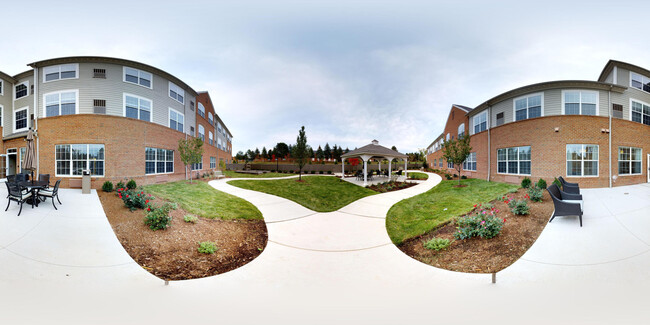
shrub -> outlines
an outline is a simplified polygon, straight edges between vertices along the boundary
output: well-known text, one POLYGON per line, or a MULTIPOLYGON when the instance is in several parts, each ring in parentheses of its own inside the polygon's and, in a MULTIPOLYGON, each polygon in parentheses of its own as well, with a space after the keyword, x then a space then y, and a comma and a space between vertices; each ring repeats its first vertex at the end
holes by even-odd
POLYGON ((324 173, 321 169, 321 171, 319 171, 319 174, 323 174, 324 173))
POLYGON ((163 230, 169 227, 171 222, 172 218, 168 213, 173 209, 175 209, 175 205, 166 203, 161 206, 157 208, 148 208, 148 212, 145 218, 144 223, 148 226, 153 230, 163 230))
MULTIPOLYGON (((508 197, 503 201, 508 205, 514 215, 525 215, 529 213, 529 207, 526 200, 519 200, 508 197)), ((528 195, 525 196, 528 197, 528 195)))
POLYGON ((451 180, 452 179, 451 174, 446 173, 445 176, 445 177, 447 180, 451 180))
POLYGON ((543 190, 547 188, 547 182, 543 179, 540 178, 536 184, 536 185, 538 188, 543 190))
POLYGON ((313 170, 312 169, 311 174, 315 174, 317 172, 313 170))
POLYGON ((331 172, 333 171, 329 170, 328 169, 327 174, 331 175, 333 173, 331 172))
POLYGON ((136 182, 132 179, 127 182, 126 186, 129 190, 133 190, 137 187, 136 182))
POLYGON ((438 251, 444 249, 450 245, 450 241, 448 239, 438 238, 435 237, 425 243, 424 244, 424 248, 431 250, 435 250, 438 251))
POLYGON ((524 188, 529 188, 531 186, 531 182, 530 178, 526 177, 525 176, 521 183, 521 187, 524 188))
POLYGON ((193 215, 189 214, 184 216, 184 221, 188 223, 196 223, 198 221, 198 217, 197 217, 193 215))
POLYGON ((561 189, 562 188, 562 184, 561 183, 558 179, 559 178, 555 177, 552 183, 556 185, 557 186, 561 189))
POLYGON ((206 242, 199 242, 198 252, 200 253, 207 254, 214 254, 218 249, 216 243, 208 241, 204 241, 206 242))
POLYGON ((533 186, 528 189, 528 195, 531 201, 538 202, 542 202, 543 190, 536 186, 533 186))
POLYGON ((461 240, 473 237, 480 237, 488 239, 497 236, 500 232, 505 222, 505 219, 501 219, 496 216, 498 211, 494 208, 488 209, 479 208, 467 216, 461 217, 456 220, 457 231, 454 235, 455 238, 461 240))
POLYGON ((458 178, 458 175, 457 174, 453 174, 453 178, 458 178))
POLYGON ((463 175, 462 174, 461 179, 467 179, 467 176, 463 175))
POLYGON ((113 190, 113 183, 109 181, 106 181, 102 186, 102 190, 105 192, 112 192, 113 190))
POLYGON ((118 197, 122 199, 126 207, 133 211, 137 209, 142 209, 149 208, 150 206, 149 202, 154 199, 150 194, 146 194, 142 191, 138 192, 138 191, 131 190, 117 189, 118 197))
POLYGON ((122 189, 126 188, 125 184, 121 181, 117 183, 115 188, 118 189, 122 189))

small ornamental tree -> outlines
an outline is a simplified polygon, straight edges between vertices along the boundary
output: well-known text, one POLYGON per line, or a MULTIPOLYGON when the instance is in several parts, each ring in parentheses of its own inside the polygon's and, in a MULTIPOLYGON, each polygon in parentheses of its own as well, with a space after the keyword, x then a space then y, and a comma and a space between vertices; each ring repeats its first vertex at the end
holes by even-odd
POLYGON ((300 130, 297 138, 297 142, 292 148, 292 156, 295 162, 299 169, 299 180, 301 180, 301 176, 302 170, 309 158, 309 152, 307 146, 307 139, 304 126, 302 126, 300 130))
POLYGON ((454 167, 458 172, 459 177, 458 178, 459 186, 461 182, 461 173, 462 165, 470 153, 472 149, 470 145, 470 136, 463 136, 455 140, 444 141, 443 154, 443 158, 447 161, 453 163, 454 167))
MULTIPOLYGON (((185 167, 186 171, 191 164, 196 164, 200 162, 203 154, 203 141, 199 138, 191 138, 189 139, 180 139, 179 141, 178 148, 181 160, 185 167)), ((190 184, 192 181, 192 174, 190 169, 190 184)))

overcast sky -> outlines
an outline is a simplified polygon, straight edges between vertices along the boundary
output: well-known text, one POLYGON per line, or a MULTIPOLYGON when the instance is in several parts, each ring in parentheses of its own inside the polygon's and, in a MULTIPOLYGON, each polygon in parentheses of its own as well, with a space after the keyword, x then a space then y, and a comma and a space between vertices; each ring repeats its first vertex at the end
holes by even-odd
POLYGON ((604 2, 536 1, 529 5, 522 1, 287 1, 113 1, 38 1, 1 3, 0 14, 4 32, 0 41, 0 70, 11 75, 27 70, 26 64, 53 57, 87 55, 114 56, 147 63, 173 74, 196 89, 209 91, 218 113, 234 136, 233 151, 272 145, 278 142, 294 143, 300 126, 305 125, 310 146, 328 143, 353 149, 376 139, 388 147, 394 145, 404 153, 427 147, 442 130, 451 105, 455 103, 473 107, 505 91, 532 83, 564 79, 595 80, 610 57, 650 69, 650 42, 648 37, 649 5, 640 2, 608 1, 604 2))

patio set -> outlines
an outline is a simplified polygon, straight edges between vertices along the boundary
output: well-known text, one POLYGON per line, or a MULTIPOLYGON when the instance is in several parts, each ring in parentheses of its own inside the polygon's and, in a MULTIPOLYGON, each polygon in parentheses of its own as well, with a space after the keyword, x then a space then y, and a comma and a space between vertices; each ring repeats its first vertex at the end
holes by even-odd
MULTIPOLYGON (((390 177, 389 172, 389 170, 380 170, 372 171, 373 170, 367 172, 366 179, 370 181, 374 180, 374 176, 382 177, 386 177, 386 178, 390 177)), ((363 181, 364 179, 364 174, 362 170, 359 170, 355 173, 354 177, 355 177, 357 181, 363 181)), ((402 175, 402 170, 398 170, 395 174, 395 175, 400 176, 402 175)))
POLYGON ((547 189, 554 203, 554 207, 555 209, 549 221, 549 223, 557 216, 578 216, 580 221, 580 227, 582 227, 583 204, 583 200, 578 183, 568 183, 561 175, 558 179, 562 186, 562 190, 555 184, 551 184, 547 189))
POLYGON ((49 174, 40 174, 37 180, 31 179, 29 174, 8 175, 5 183, 7 187, 8 193, 7 197, 8 203, 5 211, 7 211, 12 201, 13 201, 20 205, 18 216, 21 214, 23 205, 25 203, 31 204, 33 208, 38 206, 40 202, 50 198, 55 209, 57 208, 54 202, 55 197, 60 204, 62 204, 58 195, 58 191, 61 180, 57 180, 57 181, 52 189, 49 182, 50 176, 49 174))

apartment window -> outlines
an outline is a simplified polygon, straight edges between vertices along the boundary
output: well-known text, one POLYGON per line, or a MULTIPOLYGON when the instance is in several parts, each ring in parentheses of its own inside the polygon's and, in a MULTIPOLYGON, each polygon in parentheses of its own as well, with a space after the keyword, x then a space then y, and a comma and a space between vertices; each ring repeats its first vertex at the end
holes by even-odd
POLYGON ((0 95, 4 95, 4 81, 2 80, 0 80, 0 95))
POLYGON ((567 169, 567 176, 583 177, 594 176, 598 176, 598 145, 576 144, 568 144, 566 147, 567 169))
POLYGON ((504 114, 505 113, 501 112, 496 115, 496 125, 499 126, 504 124, 504 114))
POLYGON ((569 115, 598 115, 597 109, 598 107, 598 92, 592 91, 575 91, 563 91, 563 102, 564 114, 569 115))
POLYGON ((644 123, 642 124, 650 125, 650 105, 638 101, 632 100, 631 111, 631 120, 635 122, 644 123))
POLYGON ((439 168, 442 168, 443 166, 443 161, 442 157, 439 161, 439 168))
POLYGON ((93 69, 93 78, 98 78, 105 79, 106 77, 106 69, 93 69))
POLYGON ((152 89, 152 74, 147 72, 132 68, 124 67, 123 70, 124 75, 122 81, 135 84, 145 87, 152 89))
POLYGON ((522 146, 520 147, 503 148, 497 150, 497 173, 521 175, 531 175, 531 146, 522 146))
POLYGON ((18 99, 24 97, 26 97, 28 94, 29 85, 29 81, 26 81, 19 84, 15 85, 14 89, 15 91, 15 98, 13 99, 18 99))
POLYGON ((174 173, 174 151, 165 149, 145 147, 145 174, 149 175, 153 174, 157 174, 174 173))
POLYGON ((217 127, 218 133, 222 134, 223 133, 221 124, 218 122, 217 123, 217 127))
POLYGON ((45 94, 43 95, 45 106, 45 117, 49 117, 63 115, 71 115, 77 113, 78 91, 74 90, 72 91, 65 91, 45 94))
POLYGON ((94 99, 93 102, 93 112, 96 114, 106 114, 106 100, 96 99, 94 99))
POLYGON ((543 94, 535 94, 533 95, 526 96, 514 100, 514 105, 515 121, 523 120, 531 118, 542 116, 543 94))
POLYGON ((198 136, 201 140, 205 141, 205 131, 203 126, 199 124, 198 129, 198 136))
POLYGON ((208 118, 210 125, 214 125, 214 123, 213 114, 210 112, 208 112, 208 118))
POLYGON ((465 170, 472 171, 476 171, 476 154, 477 153, 473 152, 469 154, 466 159, 463 163, 463 169, 465 170))
POLYGON ((43 83, 47 82, 59 80, 64 79, 74 79, 78 77, 79 64, 65 64, 63 65, 51 66, 43 68, 43 72, 44 78, 43 83))
POLYGON ((28 127, 29 127, 28 118, 28 107, 24 107, 16 110, 14 112, 14 133, 16 132, 27 131, 28 127))
POLYGON ((474 134, 484 131, 487 129, 487 110, 478 114, 473 117, 473 126, 474 134))
POLYGON ((210 157, 210 168, 212 169, 216 168, 216 157, 210 157))
POLYGON ((203 168, 203 156, 201 156, 200 161, 199 163, 193 164, 192 163, 191 169, 194 170, 202 170, 203 168))
POLYGON ((623 118, 623 106, 619 104, 612 104, 612 116, 615 118, 623 118))
POLYGON ((464 135, 465 131, 465 124, 463 123, 461 123, 458 128, 458 138, 460 138, 464 135))
POLYGON ((169 108, 169 127, 175 130, 182 132, 184 132, 184 114, 181 113, 171 108, 169 108))
POLYGON ((191 111, 194 111, 194 104, 195 106, 194 101, 190 101, 190 107, 191 111))
POLYGON ((202 103, 199 102, 198 105, 198 113, 201 117, 205 118, 205 108, 202 103))
POLYGON ((217 138, 217 146, 220 150, 221 149, 223 148, 221 139, 219 138, 217 138))
POLYGON ((169 81, 169 96, 179 102, 184 104, 184 90, 179 87, 173 83, 169 81))
POLYGON ((83 171, 89 169, 92 176, 104 177, 104 170, 105 152, 103 144, 66 144, 64 145, 56 145, 55 152, 56 176, 79 176, 83 174, 83 171))
POLYGON ((639 74, 632 72, 630 72, 631 80, 631 87, 632 87, 648 92, 650 92, 650 78, 648 78, 639 74))
POLYGON ((214 140, 213 133, 210 131, 208 132, 209 136, 209 143, 210 145, 214 145, 214 142, 213 138, 214 140))
POLYGON ((128 94, 124 94, 124 116, 126 117, 138 119, 145 121, 150 121, 151 116, 152 102, 147 99, 133 95, 128 94))
POLYGON ((192 126, 190 126, 190 135, 193 136, 195 135, 195 128, 192 126))
POLYGON ((642 174, 642 148, 626 147, 619 147, 619 155, 618 159, 619 163, 618 171, 619 175, 638 175, 642 174))

